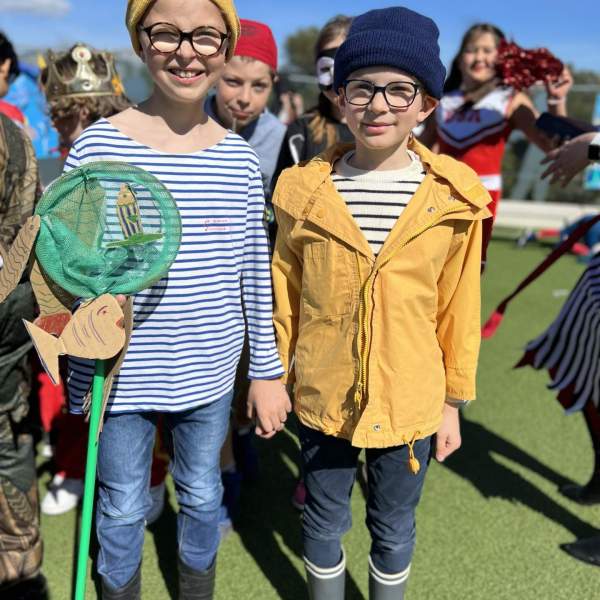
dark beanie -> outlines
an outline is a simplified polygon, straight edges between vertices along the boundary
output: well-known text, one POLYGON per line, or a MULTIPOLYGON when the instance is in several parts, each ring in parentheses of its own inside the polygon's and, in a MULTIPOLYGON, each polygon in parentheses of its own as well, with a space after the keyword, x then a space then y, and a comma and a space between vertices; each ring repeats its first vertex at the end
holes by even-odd
POLYGON ((352 72, 366 67, 377 66, 386 66, 401 69, 418 79, 424 86, 429 94, 435 98, 441 99, 446 71, 440 59, 440 51, 438 43, 439 31, 433 20, 409 9, 401 7, 372 10, 354 18, 347 38, 339 48, 335 56, 334 73, 334 89, 336 93, 352 72))

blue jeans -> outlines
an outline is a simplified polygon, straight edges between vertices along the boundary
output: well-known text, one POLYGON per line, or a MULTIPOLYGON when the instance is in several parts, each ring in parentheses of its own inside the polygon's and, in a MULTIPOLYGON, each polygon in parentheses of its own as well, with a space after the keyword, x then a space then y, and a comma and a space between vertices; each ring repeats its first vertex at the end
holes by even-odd
MULTIPOLYGON (((117 589, 126 585, 134 575, 141 562, 145 525, 145 515, 151 504, 149 493, 150 472, 158 413, 124 413, 107 416, 100 436, 98 460, 98 500, 96 512, 96 524, 100 550, 98 558, 98 571, 108 586, 117 589)), ((180 559, 191 568, 204 571, 214 563, 219 543, 218 520, 222 494, 222 488, 219 464, 221 447, 227 434, 232 396, 231 390, 217 401, 188 411, 164 414, 164 422, 173 438, 173 456, 170 468, 180 509, 177 519, 177 538, 180 559)))
MULTIPOLYGON (((300 424, 299 431, 307 497, 303 514, 303 549, 305 558, 313 564, 323 569, 337 566, 341 559, 341 538, 352 526, 350 499, 355 478, 360 448, 353 447, 349 441, 324 434, 300 424)), ((368 477, 367 517, 366 522, 372 540, 370 556, 375 567, 381 572, 387 574, 398 574, 409 567, 413 554, 415 541, 415 510, 420 498, 430 456, 431 438, 429 437, 414 443, 414 452, 421 465, 419 473, 415 476, 408 468, 409 449, 406 445, 381 449, 366 449, 366 458, 368 477)))

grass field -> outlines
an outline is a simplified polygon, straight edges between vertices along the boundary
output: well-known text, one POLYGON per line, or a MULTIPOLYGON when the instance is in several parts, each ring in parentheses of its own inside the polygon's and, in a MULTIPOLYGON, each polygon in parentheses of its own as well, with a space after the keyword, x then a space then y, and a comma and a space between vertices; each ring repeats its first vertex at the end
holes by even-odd
MULTIPOLYGON (((583 268, 573 257, 565 257, 511 305, 495 339, 483 342, 479 376, 478 401, 463 411, 463 449, 443 465, 432 464, 418 514, 418 542, 407 594, 408 600, 592 600, 600 598, 600 570, 575 561, 560 550, 559 544, 592 534, 600 523, 600 508, 581 507, 559 495, 557 486, 568 481, 586 482, 592 467, 591 447, 580 415, 565 417, 551 392, 546 389, 547 374, 529 369, 512 370, 525 343, 549 325, 583 268)), ((236 531, 226 538, 220 549, 216 599, 306 599, 302 566, 299 516, 288 502, 297 473, 297 450, 293 435, 284 432, 273 441, 258 443, 262 461, 262 479, 259 485, 243 490, 241 513, 236 531)), ((171 506, 146 534, 143 568, 143 599, 159 600, 176 598, 175 501, 170 487, 171 506)), ((64 516, 42 518, 42 529, 45 542, 44 571, 50 583, 53 600, 69 600, 72 580, 76 515, 72 513, 64 516)), ((489 267, 484 279, 484 316, 548 251, 541 247, 517 250, 512 243, 496 240, 491 246, 489 267)), ((364 497, 358 484, 353 495, 354 527, 345 540, 349 571, 347 598, 366 598, 369 539, 364 523, 364 497)), ((96 598, 94 584, 89 583, 88 598, 96 598)), ((46 472, 39 483, 43 491, 49 476, 46 472)))

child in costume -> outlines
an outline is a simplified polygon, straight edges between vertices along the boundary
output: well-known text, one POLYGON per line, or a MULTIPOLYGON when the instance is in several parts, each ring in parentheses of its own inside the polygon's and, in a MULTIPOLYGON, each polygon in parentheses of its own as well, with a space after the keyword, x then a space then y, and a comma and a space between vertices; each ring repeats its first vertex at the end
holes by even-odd
POLYGON ((67 154, 71 146, 85 128, 101 118, 106 118, 124 110, 132 104, 125 95, 121 79, 116 69, 112 54, 103 51, 99 52, 84 44, 78 43, 62 54, 48 51, 44 61, 45 65, 40 75, 40 81, 45 93, 52 122, 59 134, 59 141, 62 151, 67 154))
MULTIPOLYGON (((97 160, 122 161, 143 168, 163 182, 177 202, 182 222, 182 245, 167 277, 133 298, 133 330, 129 347, 110 394, 98 452, 98 498, 96 522, 99 543, 98 570, 105 599, 140 598, 144 516, 149 504, 148 486, 157 419, 161 413, 172 438, 173 454, 171 469, 180 509, 177 520, 179 588, 182 599, 212 598, 219 538, 218 521, 222 490, 219 468, 219 453, 228 428, 233 383, 247 325, 250 351, 248 411, 256 414, 256 432, 267 439, 283 428, 290 405, 280 377, 282 368, 277 355, 273 333, 268 241, 263 225, 264 199, 258 157, 243 138, 225 129, 206 115, 203 106, 210 88, 216 84, 227 61, 233 56, 240 28, 234 4, 229 0, 128 0, 126 22, 134 49, 147 67, 154 86, 150 98, 86 129, 73 145, 66 163, 68 169, 97 160)), ((90 384, 91 364, 72 358, 68 383, 72 410, 79 411, 90 384)))
MULTIPOLYGON (((45 579, 40 573, 43 551, 39 519, 38 488, 35 459, 35 445, 28 416, 31 381, 31 366, 29 356, 31 343, 21 319, 33 319, 35 304, 30 282, 24 277, 0 307, 0 552, 0 598, 47 598, 45 579)), ((8 249, 14 241, 21 227, 32 214, 38 197, 39 187, 37 162, 31 142, 22 129, 4 114, 0 114, 0 273, 8 249)))
POLYGON ((337 105, 336 93, 333 89, 333 59, 338 48, 346 38, 352 20, 349 16, 338 15, 326 23, 320 32, 315 45, 315 68, 320 91, 318 104, 288 126, 275 173, 276 179, 283 169, 290 167, 301 161, 309 160, 330 146, 340 141, 350 142, 353 138, 345 123, 337 105))
MULTIPOLYGON (((52 122, 58 132, 61 150, 66 155, 73 143, 85 128, 101 118, 106 118, 129 107, 130 103, 125 94, 111 54, 107 52, 98 52, 84 44, 78 43, 62 54, 48 51, 40 77, 40 81, 44 89, 52 122)), ((44 430, 56 432, 56 446, 54 454, 55 475, 41 504, 41 511, 48 515, 60 515, 76 507, 82 495, 88 430, 81 415, 65 414, 65 401, 62 385, 54 386, 45 372, 38 375, 40 386, 40 412, 44 430)), ((166 461, 156 457, 153 463, 150 494, 152 498, 152 506, 146 516, 149 524, 161 514, 164 505, 166 461)))
POLYGON ((275 321, 279 351, 288 382, 295 382, 294 408, 300 422, 300 439, 307 496, 302 522, 304 559, 311 599, 344 599, 345 557, 340 538, 351 527, 350 498, 361 448, 365 448, 368 477, 367 523, 372 541, 369 562, 370 599, 402 599, 415 543, 415 513, 428 465, 433 434, 437 433, 436 456, 442 461, 460 446, 458 404, 475 399, 475 379, 480 339, 480 303, 479 282, 482 219, 488 217, 489 195, 472 169, 447 156, 435 155, 413 139, 411 131, 434 111, 442 92, 445 70, 439 57, 438 28, 432 20, 403 7, 370 11, 355 18, 347 38, 335 55, 334 88, 338 93, 340 109, 356 141, 354 145, 338 144, 314 159, 281 173, 273 199, 279 228, 272 266, 275 298, 275 321))
MULTIPOLYGON (((514 129, 521 130, 530 141, 546 151, 552 147, 552 141, 536 128, 535 122, 539 114, 528 95, 500 82, 496 73, 496 62, 499 44, 506 39, 502 31, 493 25, 484 23, 474 25, 465 32, 458 54, 453 60, 450 73, 444 87, 444 93, 434 118, 429 121, 422 141, 438 150, 464 162, 477 172, 493 200, 490 206, 492 218, 484 223, 482 264, 485 265, 487 247, 491 238, 493 222, 502 190, 501 167, 507 139, 514 129)), ((566 96, 573 82, 567 69, 558 83, 546 82, 548 97, 548 112, 557 115, 566 115, 566 96)))
POLYGON ((227 64, 216 87, 216 94, 208 98, 205 104, 205 109, 208 114, 223 126, 234 131, 243 137, 258 154, 265 190, 265 197, 271 198, 271 183, 280 149, 286 129, 276 116, 271 113, 267 107, 274 85, 277 80, 278 54, 276 43, 272 31, 266 24, 241 18, 241 32, 234 56, 227 64))
MULTIPOLYGON (((594 467, 591 479, 585 485, 567 484, 561 487, 562 494, 582 505, 600 504, 600 360, 598 296, 600 276, 600 253, 591 246, 590 261, 556 318, 543 333, 529 343, 517 367, 527 366, 548 371, 551 381, 549 388, 557 391, 557 398, 568 415, 582 411, 591 439, 594 453, 594 467)), ((577 173, 593 162, 600 162, 600 133, 591 133, 579 136, 549 153, 544 162, 550 164, 542 177, 552 176, 552 182, 558 182, 564 186, 577 173)), ((597 229, 600 214, 581 220, 570 232, 567 238, 555 249, 501 302, 483 330, 485 338, 493 335, 508 304, 522 291, 581 239, 585 239, 597 229)), ((561 545, 564 550, 581 561, 600 566, 600 535, 561 545)))

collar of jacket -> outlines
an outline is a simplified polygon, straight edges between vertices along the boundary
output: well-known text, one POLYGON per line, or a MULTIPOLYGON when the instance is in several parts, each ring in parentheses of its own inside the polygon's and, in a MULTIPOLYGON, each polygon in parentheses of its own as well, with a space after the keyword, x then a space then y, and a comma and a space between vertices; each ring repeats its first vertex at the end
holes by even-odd
MULTIPOLYGON (((297 219, 311 221, 349 244, 375 262, 375 257, 364 235, 350 215, 344 202, 329 177, 337 160, 354 148, 354 144, 337 144, 311 160, 291 168, 280 181, 273 199, 273 203, 297 219), (340 213, 349 218, 339 218, 340 213)), ((491 215, 486 207, 491 198, 473 170, 451 157, 435 154, 412 138, 407 146, 418 155, 427 168, 428 175, 394 228, 380 254, 388 254, 386 246, 396 247, 405 237, 410 238, 412 234, 400 235, 399 226, 410 222, 409 231, 417 231, 429 221, 440 219, 439 215, 452 212, 452 218, 481 219, 491 215), (435 183, 450 186, 450 194, 440 193, 441 186, 435 183)))

